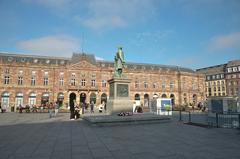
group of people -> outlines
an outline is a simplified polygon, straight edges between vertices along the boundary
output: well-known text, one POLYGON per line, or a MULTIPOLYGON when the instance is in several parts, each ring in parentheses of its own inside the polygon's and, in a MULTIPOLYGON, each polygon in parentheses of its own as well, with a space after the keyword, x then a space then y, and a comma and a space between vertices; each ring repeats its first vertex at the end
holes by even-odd
POLYGON ((70 119, 73 120, 80 118, 80 112, 81 110, 83 114, 83 112, 85 107, 85 103, 81 103, 80 106, 79 106, 75 100, 71 103, 70 104, 70 119))
MULTIPOLYGON (((70 119, 73 120, 80 118, 80 114, 84 114, 84 111, 88 109, 88 106, 90 106, 90 112, 91 114, 94 113, 95 104, 94 101, 91 101, 90 104, 88 104, 81 102, 79 106, 79 104, 77 104, 76 100, 73 100, 73 102, 70 102, 69 108, 70 112, 70 119)), ((98 107, 99 113, 102 113, 104 109, 106 112, 106 104, 104 100, 102 103, 102 105, 101 103, 98 107)))

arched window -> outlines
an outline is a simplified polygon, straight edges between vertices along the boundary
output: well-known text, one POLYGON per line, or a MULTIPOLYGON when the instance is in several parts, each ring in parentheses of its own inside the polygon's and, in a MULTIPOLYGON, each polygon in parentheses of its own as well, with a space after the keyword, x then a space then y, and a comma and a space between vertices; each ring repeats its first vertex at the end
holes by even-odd
POLYGON ((29 94, 29 98, 28 103, 30 105, 36 105, 36 93, 32 92, 29 94))
POLYGON ((93 100, 94 104, 96 104, 96 94, 95 93, 91 93, 90 96, 90 104, 93 100))
POLYGON ((139 94, 135 94, 135 100, 140 100, 140 95, 139 94))
POLYGON ((162 97, 163 98, 167 98, 167 95, 166 94, 162 94, 161 98, 162 97))

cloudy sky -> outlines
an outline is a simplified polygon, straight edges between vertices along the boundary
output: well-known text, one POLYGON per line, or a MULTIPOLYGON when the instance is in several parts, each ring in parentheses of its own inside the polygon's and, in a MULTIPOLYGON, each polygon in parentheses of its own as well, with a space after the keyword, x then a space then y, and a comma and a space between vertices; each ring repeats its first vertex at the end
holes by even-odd
POLYGON ((98 59, 113 60, 117 47, 122 46, 125 54, 126 61, 132 62, 175 65, 192 68, 194 69, 204 67, 225 63, 230 60, 240 59, 240 0, 0 0, 0 52, 6 52, 20 54, 45 55, 67 57, 71 57, 72 52, 83 52, 95 54, 98 59))

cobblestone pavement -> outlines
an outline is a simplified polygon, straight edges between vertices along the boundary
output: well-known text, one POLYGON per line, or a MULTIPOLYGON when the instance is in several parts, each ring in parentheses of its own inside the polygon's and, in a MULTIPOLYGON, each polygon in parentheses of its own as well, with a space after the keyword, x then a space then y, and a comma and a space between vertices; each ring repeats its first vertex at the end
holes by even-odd
POLYGON ((156 124, 131 125, 104 127, 91 127, 84 121, 80 119, 73 121, 69 120, 69 113, 60 113, 56 118, 49 119, 47 113, 33 113, 27 114, 5 113, 0 115, 0 159, 88 159, 138 159, 208 159, 240 159, 240 153, 239 149, 240 145, 240 131, 232 129, 220 129, 212 128, 208 129, 200 127, 192 126, 183 124, 174 120, 172 122, 156 124))

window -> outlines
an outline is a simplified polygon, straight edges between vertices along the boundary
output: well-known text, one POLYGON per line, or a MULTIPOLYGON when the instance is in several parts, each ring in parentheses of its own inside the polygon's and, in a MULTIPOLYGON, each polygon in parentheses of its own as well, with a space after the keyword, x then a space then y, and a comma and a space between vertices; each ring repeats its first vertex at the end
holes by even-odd
POLYGON ((46 86, 48 85, 48 72, 44 72, 44 74, 43 85, 46 86))
POLYGON ((225 91, 225 87, 222 87, 222 91, 225 91))
POLYGON ((86 81, 87 80, 83 79, 81 81, 81 86, 85 87, 86 85, 86 81))
POLYGON ((237 72, 237 67, 233 67, 233 72, 237 72))
POLYGON ((73 86, 77 85, 76 84, 76 78, 75 80, 76 76, 76 75, 77 74, 73 73, 71 75, 70 85, 73 86))
POLYGON ((214 92, 216 92, 216 87, 214 87, 214 92))
POLYGON ((64 84, 64 73, 62 72, 60 72, 59 77, 59 86, 63 86, 64 84))
POLYGON ((4 83, 5 85, 9 84, 10 80, 10 77, 8 75, 4 77, 4 83))
POLYGON ((220 77, 220 75, 216 75, 216 78, 219 79, 220 77))
POLYGON ((227 69, 229 74, 230 73, 232 72, 232 68, 229 68, 227 69))
POLYGON ((144 82, 144 88, 147 89, 148 87, 148 83, 146 82, 144 82))
POLYGON ((43 85, 46 86, 48 85, 48 77, 44 77, 44 81, 43 85))
POLYGON ((220 85, 220 81, 217 81, 217 85, 219 86, 220 85))
POLYGON ((9 72, 9 68, 6 68, 5 70, 5 74, 9 74, 10 70, 9 72))
POLYGON ((139 88, 139 81, 135 81, 135 88, 139 88))
POLYGON ((96 86, 96 81, 97 80, 93 79, 91 81, 91 86, 94 87, 96 86))
POLYGON ((77 85, 76 84, 76 79, 74 78, 73 77, 70 81, 70 85, 73 86, 77 85))
POLYGON ((24 77, 20 76, 18 78, 18 85, 22 85, 23 83, 23 78, 24 77))
POLYGON ((215 79, 215 75, 212 75, 212 79, 214 80, 215 79))
POLYGON ((210 80, 210 76, 207 76, 207 80, 210 80))
POLYGON ((106 80, 102 80, 102 87, 106 87, 107 85, 107 84, 106 80))
POLYGON ((35 86, 36 82, 36 78, 37 77, 33 76, 31 78, 31 86, 35 86))
POLYGON ((59 85, 62 86, 64 85, 64 78, 62 77, 60 77, 59 81, 59 85))
POLYGON ((153 83, 153 89, 156 89, 157 87, 157 83, 153 83))
POLYGON ((224 78, 224 74, 219 75, 221 76, 221 79, 224 78))
POLYGON ((174 88, 174 82, 172 80, 170 83, 170 90, 173 90, 174 88))
MULTIPOLYGON (((162 84, 162 89, 165 89, 166 87, 166 85, 164 81, 162 84)), ((183 86, 185 86, 185 82, 183 82, 183 86)))
POLYGON ((218 91, 220 91, 220 87, 218 87, 218 91))
POLYGON ((226 83, 223 81, 221 81, 221 84, 224 85, 226 83))

